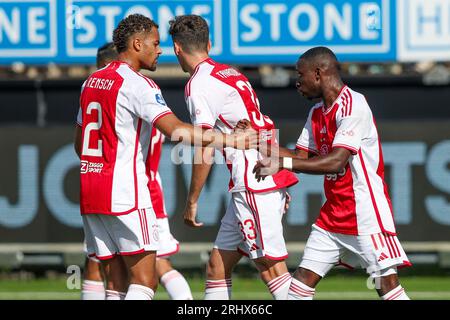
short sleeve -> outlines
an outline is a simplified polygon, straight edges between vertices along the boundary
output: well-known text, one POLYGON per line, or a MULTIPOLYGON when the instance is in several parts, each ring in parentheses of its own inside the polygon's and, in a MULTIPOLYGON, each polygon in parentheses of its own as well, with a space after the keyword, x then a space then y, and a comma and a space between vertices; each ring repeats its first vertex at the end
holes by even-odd
MULTIPOLYGON (((76 122, 81 128, 82 125, 82 112, 81 103, 82 102, 80 102, 80 106, 78 112, 76 122)), ((85 85, 87 80, 85 81, 84 81, 81 87, 80 94, 80 101, 82 101, 81 100, 81 96, 85 87, 85 85)))
POLYGON ((82 109, 80 106, 78 112, 77 116, 77 120, 76 121, 77 123, 81 128, 82 124, 82 109))
POLYGON ((139 107, 135 111, 137 116, 138 116, 148 123, 155 123, 159 119, 164 116, 172 113, 171 109, 167 105, 164 99, 160 90, 155 88, 147 89, 141 96, 138 100, 139 107))
POLYGON ((332 147, 340 147, 348 149, 353 155, 357 154, 361 146, 362 138, 363 138, 368 118, 366 113, 368 109, 363 104, 358 106, 353 106, 353 111, 349 114, 343 116, 342 113, 346 113, 338 110, 336 118, 336 132, 332 147))
POLYGON ((202 127, 207 128, 213 128, 219 115, 214 105, 213 106, 211 101, 205 93, 201 92, 192 92, 192 94, 187 97, 187 105, 191 120, 193 125, 202 127))
POLYGON ((298 139, 296 144, 296 148, 299 149, 318 154, 318 152, 313 133, 312 128, 312 115, 315 108, 312 108, 309 114, 305 125, 298 139))

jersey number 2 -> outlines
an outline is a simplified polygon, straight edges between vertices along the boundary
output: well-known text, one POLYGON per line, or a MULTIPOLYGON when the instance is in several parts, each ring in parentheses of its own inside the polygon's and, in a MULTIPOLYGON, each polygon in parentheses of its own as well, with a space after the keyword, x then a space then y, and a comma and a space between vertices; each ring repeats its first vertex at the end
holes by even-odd
POLYGON ((97 102, 91 102, 88 106, 86 112, 87 114, 91 114, 92 110, 97 110, 98 118, 97 122, 92 122, 86 125, 84 135, 82 150, 82 155, 91 156, 102 157, 102 140, 97 140, 97 148, 89 148, 90 137, 91 131, 96 130, 100 130, 102 123, 102 112, 101 105, 97 102))

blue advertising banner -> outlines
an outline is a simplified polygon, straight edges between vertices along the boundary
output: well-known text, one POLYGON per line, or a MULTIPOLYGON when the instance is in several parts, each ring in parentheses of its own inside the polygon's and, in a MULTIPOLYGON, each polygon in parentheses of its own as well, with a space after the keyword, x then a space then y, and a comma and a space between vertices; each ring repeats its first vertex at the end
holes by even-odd
MULTIPOLYGON (((409 47, 417 51, 429 46, 426 33, 435 31, 437 40, 439 27, 449 21, 446 10, 450 5, 450 0, 437 0, 424 6, 424 1, 384 0, 268 0, 262 1, 244 0, 35 0, 0 0, 0 64, 9 64, 16 61, 27 63, 44 64, 51 62, 62 64, 94 63, 97 48, 112 39, 112 32, 121 19, 132 13, 140 13, 150 17, 158 23, 163 51, 160 62, 176 62, 169 33, 169 22, 175 15, 196 14, 203 16, 209 22, 212 44, 211 56, 223 62, 241 64, 253 64, 268 63, 293 64, 301 53, 313 46, 326 45, 336 52, 341 61, 386 61, 422 59, 426 56, 409 52, 409 47), (406 28, 408 32, 407 38, 397 33, 406 28), (402 23, 398 30, 397 22, 402 23), (412 42, 414 46, 404 45, 412 42)), ((448 51, 437 52, 438 58, 448 51)))

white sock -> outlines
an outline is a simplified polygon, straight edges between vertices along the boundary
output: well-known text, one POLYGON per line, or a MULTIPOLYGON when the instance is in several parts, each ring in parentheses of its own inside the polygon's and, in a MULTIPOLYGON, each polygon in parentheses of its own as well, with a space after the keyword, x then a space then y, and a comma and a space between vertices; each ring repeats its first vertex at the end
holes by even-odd
POLYGON ((392 290, 387 293, 380 298, 383 300, 410 300, 410 299, 405 292, 404 288, 400 285, 399 286, 392 290))
POLYGON ((126 293, 122 292, 120 292, 112 290, 106 290, 106 300, 123 300, 125 299, 126 293))
POLYGON ((207 280, 206 282, 205 295, 204 299, 207 300, 230 300, 231 296, 232 279, 224 279, 222 280, 207 280))
POLYGON ((184 277, 176 270, 172 270, 161 276, 160 282, 165 288, 167 292, 172 300, 193 300, 192 294, 189 285, 184 277))
POLYGON ((83 281, 82 285, 81 298, 83 300, 105 300, 105 292, 104 283, 100 281, 84 280, 83 281))
POLYGON ((152 300, 154 296, 154 292, 151 288, 144 286, 136 284, 130 284, 126 295, 125 300, 152 300))
POLYGON ((292 278, 292 279, 289 290, 288 296, 288 300, 313 300, 313 299, 315 293, 315 289, 310 287, 306 285, 300 281, 294 278, 292 278))
POLYGON ((287 300, 291 281, 292 278, 290 273, 286 273, 268 282, 267 285, 272 295, 275 300, 287 300))

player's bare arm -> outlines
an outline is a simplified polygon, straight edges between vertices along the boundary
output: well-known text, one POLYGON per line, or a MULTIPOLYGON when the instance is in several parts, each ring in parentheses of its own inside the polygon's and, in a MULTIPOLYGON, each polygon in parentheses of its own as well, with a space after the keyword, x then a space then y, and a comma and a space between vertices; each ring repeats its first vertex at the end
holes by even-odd
POLYGON ((230 147, 241 150, 252 149, 256 149, 258 145, 258 133, 252 128, 237 133, 227 134, 208 129, 206 130, 181 121, 174 114, 166 115, 154 124, 163 134, 171 138, 172 141, 177 141, 194 145, 208 147, 220 148, 230 147))
POLYGON ((194 153, 194 162, 192 166, 192 172, 189 192, 186 205, 184 212, 184 221, 188 226, 195 227, 199 227, 204 224, 201 222, 196 222, 196 218, 198 205, 198 200, 201 193, 202 189, 205 184, 213 163, 214 149, 206 147, 196 147, 194 153))
POLYGON ((81 157, 81 153, 82 137, 82 128, 78 125, 76 125, 74 137, 74 147, 75 151, 79 158, 81 157))
POLYGON ((269 158, 258 162, 255 166, 253 170, 258 180, 263 179, 268 175, 272 174, 282 169, 288 169, 297 173, 318 174, 336 174, 342 172, 352 153, 348 149, 338 147, 333 149, 333 151, 325 156, 318 156, 307 159, 289 158, 283 157, 279 158, 278 164, 275 168, 272 163, 273 159, 269 158), (267 169, 263 171, 264 167, 267 169))
MULTIPOLYGON (((266 145, 260 144, 258 148, 261 154, 265 156, 270 157, 273 150, 277 151, 277 155, 273 156, 280 157, 288 157, 300 159, 306 159, 311 158, 315 156, 315 154, 306 152, 306 151, 297 148, 292 150, 281 146, 277 145, 277 149, 269 148, 266 145)), ((240 132, 247 129, 251 128, 251 122, 247 119, 241 119, 237 124, 234 130, 236 132, 240 132)))

